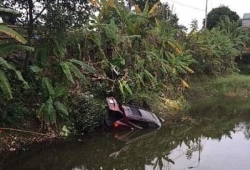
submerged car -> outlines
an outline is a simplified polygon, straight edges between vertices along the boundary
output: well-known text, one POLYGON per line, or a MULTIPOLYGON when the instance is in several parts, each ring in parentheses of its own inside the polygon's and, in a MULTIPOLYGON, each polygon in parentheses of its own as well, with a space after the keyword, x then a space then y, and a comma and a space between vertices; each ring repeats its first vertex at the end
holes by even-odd
POLYGON ((113 97, 108 97, 106 98, 108 105, 108 114, 106 118, 105 119, 105 123, 108 128, 112 129, 116 128, 117 129, 128 129, 133 130, 138 129, 153 128, 157 128, 161 127, 161 125, 163 121, 164 120, 158 117, 153 113, 144 109, 137 108, 137 107, 125 104, 121 104, 117 102, 117 100, 113 97))

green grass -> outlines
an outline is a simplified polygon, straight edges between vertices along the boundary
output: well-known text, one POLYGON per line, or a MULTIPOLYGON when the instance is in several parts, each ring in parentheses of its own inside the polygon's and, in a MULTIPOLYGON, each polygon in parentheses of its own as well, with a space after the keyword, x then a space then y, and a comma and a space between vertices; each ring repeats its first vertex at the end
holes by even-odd
POLYGON ((223 77, 217 78, 214 84, 214 88, 216 89, 217 93, 217 95, 233 96, 244 97, 248 97, 250 94, 250 76, 244 75, 231 75, 233 76, 223 77))
POLYGON ((186 91, 185 95, 188 100, 196 100, 201 98, 204 99, 214 97, 224 97, 222 96, 229 97, 250 97, 250 76, 246 75, 242 75, 237 74, 224 77, 216 77, 218 78, 210 77, 204 77, 192 79, 190 83, 190 87, 191 88, 186 91))

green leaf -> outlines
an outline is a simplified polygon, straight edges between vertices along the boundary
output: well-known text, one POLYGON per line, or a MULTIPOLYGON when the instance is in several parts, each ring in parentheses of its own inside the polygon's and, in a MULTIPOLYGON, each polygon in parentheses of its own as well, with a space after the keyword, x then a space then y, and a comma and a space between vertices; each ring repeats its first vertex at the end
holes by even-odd
POLYGON ((128 91, 130 95, 133 95, 133 93, 131 89, 127 83, 125 82, 123 82, 123 85, 127 91, 128 91))
POLYGON ((121 81, 119 79, 118 84, 119 82, 119 88, 121 92, 122 95, 125 95, 123 85, 121 81))
POLYGON ((53 51, 56 56, 60 58, 64 58, 67 51, 67 50, 63 41, 58 40, 54 40, 56 46, 53 50, 53 51))
POLYGON ((130 39, 141 38, 141 35, 126 35, 128 36, 123 36, 121 37, 121 41, 123 41, 127 39, 130 39))
POLYGON ((157 83, 157 82, 155 78, 148 70, 144 69, 144 72, 146 76, 150 79, 152 86, 154 84, 152 83, 153 81, 156 85, 157 83))
POLYGON ((59 111, 66 116, 70 116, 69 115, 67 108, 64 104, 59 101, 56 101, 54 104, 57 110, 59 111))
MULTIPOLYGON (((102 43, 101 42, 101 38, 100 34, 94 34, 94 38, 93 39, 91 38, 96 44, 98 47, 101 47, 102 43)), ((89 36, 89 38, 90 38, 90 37, 89 36)))
POLYGON ((143 10, 143 14, 145 15, 148 14, 149 8, 149 6, 148 1, 147 1, 143 10))
POLYGON ((18 41, 24 44, 28 43, 27 42, 22 36, 15 31, 5 25, 0 25, 0 34, 1 32, 6 34, 18 41))
POLYGON ((46 65, 49 59, 49 51, 47 46, 44 47, 39 50, 37 55, 39 56, 37 56, 39 63, 40 64, 43 66, 47 66, 46 65))
POLYGON ((4 71, 0 70, 0 86, 4 95, 5 95, 8 100, 9 98, 9 100, 13 98, 11 89, 9 83, 8 79, 7 79, 4 71))
POLYGON ((69 90, 66 86, 56 86, 54 92, 55 90, 54 97, 55 99, 59 97, 67 95, 67 94, 69 90))
MULTIPOLYGON (((21 72, 17 70, 16 70, 15 66, 9 63, 1 57, 0 58, 0 67, 1 65, 3 69, 9 69, 15 71, 16 74, 18 79, 23 82, 24 88, 27 89, 29 88, 29 86, 27 82, 26 82, 22 76, 21 72)), ((7 79, 5 76, 6 80, 7 80, 7 79)))
POLYGON ((137 76, 139 79, 140 82, 144 87, 145 85, 143 78, 144 74, 142 71, 139 75, 138 73, 137 76))
POLYGON ((92 73, 95 73, 96 72, 94 68, 91 66, 79 60, 74 59, 70 59, 70 61, 79 65, 84 69, 92 73))
MULTIPOLYGON (((55 109, 50 115, 50 120, 52 123, 56 123, 56 112, 55 109)), ((52 108, 54 109, 54 107, 52 108)))
POLYGON ((68 62, 61 62, 60 65, 68 81, 70 81, 73 85, 74 83, 73 76, 72 75, 68 65, 68 62))
POLYGON ((88 82, 84 75, 82 73, 73 63, 69 62, 68 61, 68 65, 70 69, 74 74, 77 78, 79 78, 81 82, 87 84, 88 82))
POLYGON ((104 27, 106 35, 109 39, 111 39, 114 44, 116 44, 118 40, 118 32, 119 32, 118 28, 115 23, 115 22, 113 18, 110 20, 110 24, 109 24, 104 27))
POLYGON ((120 57, 116 57, 110 60, 110 61, 113 65, 120 66, 125 66, 126 63, 124 58, 120 57))
POLYGON ((15 72, 19 80, 22 81, 23 84, 25 89, 29 89, 30 88, 28 84, 24 79, 20 71, 19 70, 15 70, 15 72))
POLYGON ((56 111, 54 107, 52 98, 49 98, 46 103, 46 109, 47 113, 49 116, 50 122, 55 123, 56 121, 56 111))
POLYGON ((31 71, 35 73, 41 72, 42 70, 42 68, 41 68, 36 65, 31 65, 33 66, 30 66, 31 71))
POLYGON ((48 96, 49 94, 49 97, 54 97, 54 91, 51 80, 49 78, 45 77, 42 79, 42 85, 43 89, 48 96))
POLYGON ((36 114, 39 119, 42 119, 44 112, 43 114, 45 107, 45 103, 42 103, 41 108, 40 106, 39 110, 36 111, 36 114))
POLYGON ((34 51, 34 48, 29 46, 22 45, 18 45, 9 43, 10 44, 6 44, 0 45, 0 54, 5 54, 9 53, 13 51, 19 50, 28 51, 34 51))
POLYGON ((11 69, 12 70, 16 68, 14 66, 10 64, 5 60, 1 57, 0 58, 0 66, 2 66, 4 70, 5 69, 11 69))
POLYGON ((79 43, 76 45, 78 45, 79 55, 79 60, 81 58, 82 54, 81 47, 79 43))

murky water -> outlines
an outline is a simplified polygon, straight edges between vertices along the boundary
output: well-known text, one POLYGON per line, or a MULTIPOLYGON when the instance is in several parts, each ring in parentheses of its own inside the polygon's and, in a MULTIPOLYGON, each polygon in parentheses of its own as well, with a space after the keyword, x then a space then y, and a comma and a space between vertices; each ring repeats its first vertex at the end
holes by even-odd
POLYGON ((181 125, 177 127, 163 126, 161 129, 153 131, 145 131, 145 130, 130 132, 93 133, 82 137, 77 137, 66 140, 43 143, 31 146, 11 155, 1 155, 0 166, 2 170, 87 170, 93 170, 97 169, 108 170, 114 169, 119 170, 125 169, 130 170, 134 169, 138 170, 142 169, 151 170, 185 170, 189 169, 208 170, 245 170, 250 169, 250 103, 249 99, 240 100, 232 99, 212 101, 193 105, 190 113, 198 123, 191 125, 181 125))

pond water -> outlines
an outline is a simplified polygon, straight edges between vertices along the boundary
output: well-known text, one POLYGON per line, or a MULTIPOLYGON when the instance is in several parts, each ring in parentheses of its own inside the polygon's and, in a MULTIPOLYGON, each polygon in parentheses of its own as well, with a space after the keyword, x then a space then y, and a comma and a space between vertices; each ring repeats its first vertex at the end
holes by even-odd
POLYGON ((65 140, 58 140, 36 144, 14 153, 4 155, 0 155, 0 170, 93 170, 97 169, 106 170, 120 170, 125 169, 130 170, 134 169, 138 170, 142 169, 151 170, 186 170, 190 169, 205 170, 245 170, 250 169, 250 103, 249 99, 222 99, 218 100, 195 103, 190 110, 190 114, 195 120, 193 124, 174 126, 164 126, 158 130, 151 131, 147 130, 143 130, 130 132, 105 132, 89 134, 82 137, 76 137, 65 140))

